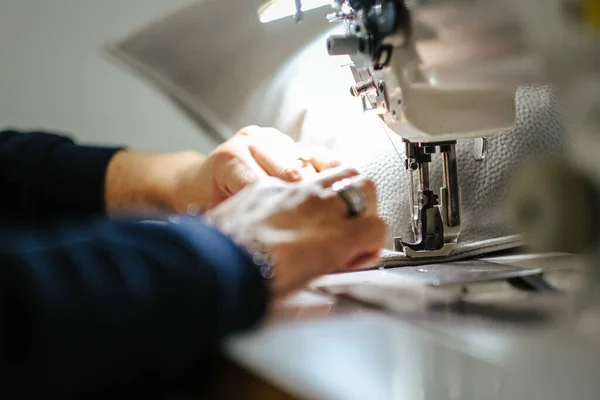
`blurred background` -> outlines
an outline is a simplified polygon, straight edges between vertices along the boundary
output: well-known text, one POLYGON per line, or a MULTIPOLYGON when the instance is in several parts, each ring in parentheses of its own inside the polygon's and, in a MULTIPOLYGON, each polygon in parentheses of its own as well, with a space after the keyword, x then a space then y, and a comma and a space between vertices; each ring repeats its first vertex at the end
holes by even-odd
POLYGON ((188 118, 163 96, 140 79, 107 60, 102 53, 102 45, 120 38, 177 8, 195 1, 187 0, 0 0, 0 127, 17 126, 21 128, 43 128, 64 131, 85 142, 104 144, 125 144, 140 150, 157 150, 166 151, 193 148, 206 152, 214 145, 188 118))

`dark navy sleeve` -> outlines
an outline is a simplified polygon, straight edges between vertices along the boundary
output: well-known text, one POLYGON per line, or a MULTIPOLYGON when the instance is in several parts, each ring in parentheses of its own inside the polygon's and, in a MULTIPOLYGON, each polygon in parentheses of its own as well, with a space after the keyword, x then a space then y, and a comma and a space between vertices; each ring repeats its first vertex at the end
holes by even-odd
POLYGON ((116 147, 82 146, 77 144, 68 136, 43 132, 1 131, 0 139, 0 215, 21 220, 36 221, 62 217, 76 218, 82 216, 105 214, 104 195, 106 169, 111 157, 121 149, 116 147))
POLYGON ((161 388, 177 380, 192 368, 206 362, 215 351, 224 336, 250 328, 258 322, 264 314, 270 294, 268 287, 249 255, 225 236, 196 219, 177 217, 168 223, 99 220, 53 229, 0 228, 0 301, 2 345, 1 363, 3 383, 1 391, 16 390, 20 399, 36 394, 59 398, 83 398, 86 394, 104 393, 125 388, 161 388))

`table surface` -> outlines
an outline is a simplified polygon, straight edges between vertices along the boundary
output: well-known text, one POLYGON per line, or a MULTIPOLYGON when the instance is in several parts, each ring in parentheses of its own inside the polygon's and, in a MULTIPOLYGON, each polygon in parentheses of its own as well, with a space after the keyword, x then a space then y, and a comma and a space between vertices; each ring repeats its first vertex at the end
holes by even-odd
POLYGON ((541 255, 520 255, 490 258, 486 261, 528 268, 544 268, 544 277, 562 291, 557 294, 524 293, 506 285, 473 292, 462 307, 431 305, 417 292, 409 290, 410 296, 399 296, 408 286, 394 286, 388 269, 327 276, 312 283, 309 288, 287 299, 261 327, 252 332, 232 338, 225 344, 226 355, 253 374, 299 398, 341 400, 416 399, 600 399, 600 313, 578 294, 586 278, 582 260, 574 256, 558 254, 541 255), (344 296, 330 295, 336 288, 353 287, 369 286, 390 304, 368 303, 344 296))

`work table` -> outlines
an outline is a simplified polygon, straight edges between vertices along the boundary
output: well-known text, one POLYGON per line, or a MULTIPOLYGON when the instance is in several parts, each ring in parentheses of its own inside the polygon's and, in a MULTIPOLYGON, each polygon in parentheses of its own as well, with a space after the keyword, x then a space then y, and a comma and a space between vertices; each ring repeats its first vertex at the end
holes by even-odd
MULTIPOLYGON (((564 294, 549 296, 528 293, 523 299, 515 297, 510 308, 512 294, 498 300, 504 307, 494 307, 494 301, 488 301, 486 306, 465 310, 419 308, 400 310, 378 307, 345 297, 331 296, 315 288, 336 284, 341 281, 386 271, 370 271, 329 276, 316 281, 307 290, 290 297, 259 329, 231 339, 224 346, 227 357, 253 374, 296 398, 305 399, 357 400, 372 399, 474 399, 598 399, 600 393, 600 322, 600 314, 595 311, 575 312, 577 298, 564 294)), ((566 293, 576 292, 582 283, 582 262, 578 257, 567 255, 519 255, 491 258, 486 261, 529 267, 544 268, 547 280, 566 293)), ((515 291, 514 296, 524 296, 515 291)))

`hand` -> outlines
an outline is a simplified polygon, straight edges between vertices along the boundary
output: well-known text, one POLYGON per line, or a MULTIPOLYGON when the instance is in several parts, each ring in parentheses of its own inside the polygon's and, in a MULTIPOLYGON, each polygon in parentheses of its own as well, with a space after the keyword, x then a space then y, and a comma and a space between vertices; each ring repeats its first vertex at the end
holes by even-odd
POLYGON ((288 136, 272 128, 263 128, 255 126, 249 126, 239 131, 230 139, 215 149, 203 162, 189 167, 183 171, 178 180, 173 199, 176 211, 185 211, 191 203, 199 213, 208 210, 242 190, 248 185, 268 176, 275 177, 288 182, 298 182, 319 172, 341 165, 327 149, 304 143, 296 143, 288 136))
POLYGON ((351 168, 338 167, 315 175, 299 183, 290 183, 271 178, 262 179, 244 189, 205 214, 205 219, 252 252, 258 244, 268 250, 274 266, 273 289, 276 295, 283 295, 300 288, 317 276, 339 270, 350 270, 362 267, 376 260, 385 241, 386 225, 378 218, 375 184, 351 168), (334 183, 347 178, 365 194, 368 206, 365 215, 355 218, 349 218, 347 205, 331 187, 334 183))
POLYGON ((107 212, 112 215, 125 212, 144 212, 148 211, 189 212, 190 208, 197 212, 205 212, 259 179, 270 176, 289 182, 299 181, 340 164, 327 149, 305 143, 296 143, 289 137, 274 129, 251 126, 241 130, 229 140, 218 147, 207 158, 193 151, 159 154, 121 151, 112 158, 107 169, 105 200, 107 212))

